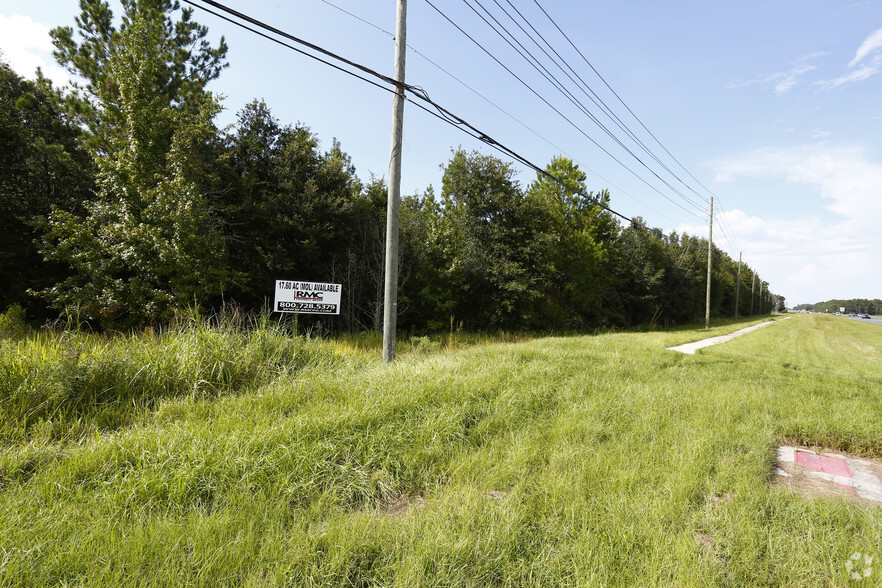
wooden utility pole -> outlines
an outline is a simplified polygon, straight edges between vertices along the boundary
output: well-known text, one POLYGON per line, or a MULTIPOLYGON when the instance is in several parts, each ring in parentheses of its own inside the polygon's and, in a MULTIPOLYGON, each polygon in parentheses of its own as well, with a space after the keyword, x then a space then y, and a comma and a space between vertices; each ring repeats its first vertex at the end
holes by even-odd
POLYGON ((395 91, 393 101, 393 118, 388 190, 387 195, 387 212, 384 299, 383 349, 383 361, 392 362, 395 357, 397 322, 397 295, 400 187, 404 105, 405 97, 403 84, 405 79, 406 33, 406 0, 397 0, 397 19, 395 43, 395 56, 394 77, 398 85, 395 91))
POLYGON ((707 274, 706 305, 706 329, 709 329, 710 323, 711 282, 712 260, 712 253, 713 243, 712 239, 713 231, 713 196, 710 197, 710 215, 709 232, 708 251, 707 274))
POLYGON ((751 318, 754 314, 754 297, 755 279, 756 277, 754 272, 752 279, 751 292, 751 308, 750 312, 751 318))
POLYGON ((739 257, 737 277, 736 297, 735 306, 735 319, 738 320, 739 305, 740 285, 740 281, 742 258, 742 252, 739 252, 739 257))

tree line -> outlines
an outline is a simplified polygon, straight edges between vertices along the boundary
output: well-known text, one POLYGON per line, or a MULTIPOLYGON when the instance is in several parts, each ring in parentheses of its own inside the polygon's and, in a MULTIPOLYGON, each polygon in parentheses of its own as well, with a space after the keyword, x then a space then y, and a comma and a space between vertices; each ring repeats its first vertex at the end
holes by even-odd
POLYGON ((840 312, 840 309, 845 308, 845 313, 866 313, 872 315, 882 314, 882 300, 878 299, 835 299, 812 304, 801 304, 794 307, 794 310, 805 310, 822 313, 829 313, 840 312))
MULTIPOLYGON (((264 308, 278 278, 342 283, 342 312, 324 325, 331 330, 379 330, 382 321, 386 187, 384 178, 360 179, 339 141, 325 149, 307 126, 281 123, 262 100, 245 105, 230 128, 218 129, 215 120, 222 106, 206 86, 227 67, 225 41, 211 45, 205 28, 174 0, 123 0, 124 15, 117 26, 106 1, 84 1, 75 26, 53 29, 56 59, 80 80, 62 91, 41 76, 27 81, 0 60, 0 309, 19 304, 35 322, 69 311, 103 329, 124 329, 165 323, 190 306, 215 309, 232 302, 249 311, 264 308)), ((708 240, 688 235, 667 235, 638 218, 624 225, 604 210, 611 197, 607 191, 589 192, 586 174, 568 158, 554 157, 545 170, 572 190, 541 176, 523 185, 512 165, 495 157, 458 148, 443 167, 440 195, 431 187, 402 199, 400 227, 399 328, 420 331, 457 327, 472 329, 576 329, 694 322, 704 316, 708 240)), ((718 317, 735 315, 738 265, 723 251, 713 248, 711 314, 718 317)), ((738 314, 769 312, 780 300, 746 265, 742 267, 738 314)))

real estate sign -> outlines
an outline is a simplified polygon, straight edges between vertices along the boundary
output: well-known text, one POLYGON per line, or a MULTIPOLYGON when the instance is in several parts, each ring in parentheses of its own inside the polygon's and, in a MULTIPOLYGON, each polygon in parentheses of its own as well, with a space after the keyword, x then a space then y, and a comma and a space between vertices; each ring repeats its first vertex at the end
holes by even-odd
POLYGON ((275 312, 323 314, 340 314, 341 285, 324 283, 283 280, 276 280, 274 307, 275 312))

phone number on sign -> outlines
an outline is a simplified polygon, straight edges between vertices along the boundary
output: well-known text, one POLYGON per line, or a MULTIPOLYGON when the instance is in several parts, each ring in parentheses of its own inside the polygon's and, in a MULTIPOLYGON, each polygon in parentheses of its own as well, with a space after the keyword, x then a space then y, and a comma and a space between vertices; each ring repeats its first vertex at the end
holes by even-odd
POLYGON ((277 305, 277 312, 281 312, 285 311, 292 312, 301 312, 324 313, 335 314, 337 310, 336 304, 307 303, 279 301, 277 305))

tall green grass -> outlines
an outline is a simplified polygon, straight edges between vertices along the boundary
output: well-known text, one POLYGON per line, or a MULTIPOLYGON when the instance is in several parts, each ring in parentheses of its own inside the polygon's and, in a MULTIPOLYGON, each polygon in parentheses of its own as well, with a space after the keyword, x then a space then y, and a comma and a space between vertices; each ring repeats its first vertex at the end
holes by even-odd
POLYGON ((292 336, 285 326, 271 321, 264 316, 243 327, 235 326, 231 321, 191 318, 156 334, 151 331, 137 334, 98 335, 82 330, 42 331, 28 335, 19 331, 17 336, 0 338, 0 441, 22 441, 35 434, 70 440, 96 430, 112 430, 128 424, 146 409, 150 409, 163 399, 181 397, 208 398, 227 393, 242 393, 312 363, 330 361, 334 353, 320 343, 292 336))
MULTIPOLYGON (((877 327, 818 317, 798 317, 687 357, 664 348, 705 336, 704 329, 643 333, 616 333, 474 346, 451 353, 405 353, 391 366, 361 354, 314 361, 298 369, 278 369, 270 379, 230 393, 185 394, 161 398, 124 429, 97 432, 66 445, 41 435, 0 451, 0 585, 249 586, 850 586, 845 563, 855 551, 882 558, 882 513, 837 498, 809 500, 769 484, 776 444, 799 433, 804 441, 849 440, 865 455, 872 455, 882 434, 879 358, 882 336, 877 327)), ((875 569, 866 586, 881 578, 875 569)))

